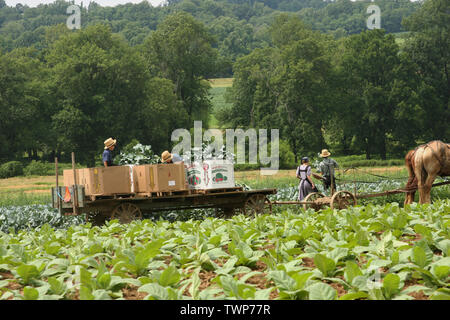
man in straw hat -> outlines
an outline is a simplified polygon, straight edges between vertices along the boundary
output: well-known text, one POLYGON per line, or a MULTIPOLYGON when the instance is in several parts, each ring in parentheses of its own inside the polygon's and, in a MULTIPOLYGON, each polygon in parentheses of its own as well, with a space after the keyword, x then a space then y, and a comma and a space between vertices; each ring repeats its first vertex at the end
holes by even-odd
POLYGON ((167 150, 163 152, 161 156, 161 162, 164 163, 176 163, 183 162, 183 160, 180 155, 179 155, 175 153, 172 154, 167 150))
POLYGON ((103 154, 102 155, 102 160, 105 167, 113 166, 113 157, 112 153, 115 148, 117 141, 117 140, 110 138, 108 138, 108 139, 104 141, 104 145, 105 145, 103 154))
POLYGON ((319 170, 322 175, 322 177, 324 184, 325 190, 327 190, 331 185, 332 187, 332 194, 335 189, 336 191, 335 174, 335 168, 339 167, 337 162, 333 159, 329 158, 331 154, 327 149, 323 149, 320 154, 319 156, 323 158, 323 160, 319 165, 319 170))

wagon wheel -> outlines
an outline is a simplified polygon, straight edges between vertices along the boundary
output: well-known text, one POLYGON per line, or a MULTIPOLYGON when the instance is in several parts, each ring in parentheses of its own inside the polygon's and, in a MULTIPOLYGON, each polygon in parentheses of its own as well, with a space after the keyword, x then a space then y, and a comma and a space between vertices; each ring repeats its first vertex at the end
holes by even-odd
POLYGON ((126 202, 125 202, 116 206, 113 210, 111 217, 111 219, 118 219, 120 223, 124 224, 132 222, 134 220, 142 219, 142 213, 139 207, 132 203, 126 202))
POLYGON ((331 209, 344 209, 348 207, 349 206, 358 204, 355 195, 347 191, 338 191, 332 196, 330 205, 331 209))
POLYGON ((257 215, 258 214, 262 214, 264 211, 265 204, 266 200, 266 196, 262 194, 254 194, 249 197, 246 201, 243 210, 245 215, 253 217, 257 215))
POLYGON ((307 203, 303 204, 304 211, 305 210, 309 209, 307 208, 312 208, 317 211, 321 209, 323 205, 324 204, 318 203, 315 201, 320 198, 324 198, 326 196, 323 194, 318 192, 314 192, 309 194, 303 199, 303 201, 307 202, 316 202, 313 204, 307 203))

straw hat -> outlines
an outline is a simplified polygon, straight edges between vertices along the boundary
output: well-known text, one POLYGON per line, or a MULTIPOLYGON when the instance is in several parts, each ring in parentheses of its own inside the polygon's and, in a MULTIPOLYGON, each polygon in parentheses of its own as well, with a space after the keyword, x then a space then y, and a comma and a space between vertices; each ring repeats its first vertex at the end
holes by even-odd
POLYGON ((331 155, 331 154, 327 149, 323 149, 321 152, 320 157, 327 157, 331 155))
POLYGON ((112 146, 116 144, 117 140, 110 138, 108 138, 108 139, 104 141, 105 148, 104 146, 104 148, 105 150, 112 146))
POLYGON ((166 151, 163 152, 161 156, 162 162, 163 163, 167 162, 168 160, 172 160, 173 156, 170 152, 166 150, 166 151))

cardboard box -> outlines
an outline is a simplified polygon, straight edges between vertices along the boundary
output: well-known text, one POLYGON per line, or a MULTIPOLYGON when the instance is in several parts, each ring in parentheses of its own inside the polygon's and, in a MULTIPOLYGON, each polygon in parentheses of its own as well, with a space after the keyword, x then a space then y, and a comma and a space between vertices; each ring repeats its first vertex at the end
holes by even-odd
MULTIPOLYGON (((85 186, 85 195, 92 195, 99 196, 103 195, 126 194, 134 193, 133 172, 131 166, 114 166, 110 167, 100 167, 92 168, 76 169, 77 180, 77 184, 85 186)), ((64 182, 64 186, 69 186, 74 184, 73 177, 73 170, 63 170, 64 182)))
MULTIPOLYGON (((73 170, 71 169, 69 170, 63 170, 63 185, 66 186, 72 186, 74 183, 73 174, 73 170)), ((77 180, 77 184, 82 184, 79 182, 83 179, 81 177, 84 173, 84 169, 76 169, 75 172, 76 172, 77 180)))
POLYGON ((186 179, 184 167, 184 163, 169 164, 139 165, 133 167, 133 177, 135 185, 135 189, 136 193, 162 192, 179 191, 186 190, 186 179))
POLYGON ((234 166, 231 161, 223 160, 206 160, 201 163, 199 162, 194 162, 189 165, 186 165, 186 178, 190 189, 207 189, 230 188, 235 187, 234 170, 234 166))

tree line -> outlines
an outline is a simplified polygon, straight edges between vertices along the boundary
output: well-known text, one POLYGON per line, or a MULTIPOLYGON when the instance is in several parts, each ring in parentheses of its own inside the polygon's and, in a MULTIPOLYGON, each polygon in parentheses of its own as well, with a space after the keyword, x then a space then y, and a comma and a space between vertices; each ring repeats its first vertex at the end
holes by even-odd
MULTIPOLYGON (((408 18, 403 20, 403 29, 409 31, 406 38, 399 39, 383 30, 373 30, 339 37, 309 25, 298 13, 278 13, 279 7, 271 2, 246 1, 253 11, 260 7, 273 13, 264 32, 265 45, 247 48, 234 56, 224 53, 220 38, 211 29, 215 22, 205 23, 179 7, 192 3, 213 8, 223 6, 240 7, 243 1, 170 1, 169 6, 157 9, 168 13, 160 16, 147 15, 146 7, 155 14, 159 11, 145 3, 114 8, 89 7, 89 15, 103 11, 104 20, 92 18, 81 30, 71 31, 64 24, 67 15, 62 14, 63 25, 33 14, 33 8, 19 8, 27 18, 10 19, 5 24, 5 14, 18 9, 4 6, 0 0, 0 43, 7 43, 0 54, 0 162, 28 157, 52 160, 54 156, 69 161, 71 151, 77 152, 77 160, 91 167, 103 149, 103 141, 110 136, 117 138, 122 146, 136 138, 158 151, 171 148, 170 134, 176 128, 192 128, 194 120, 202 120, 206 128, 211 108, 208 78, 224 71, 232 60, 233 85, 227 95, 233 106, 216 111, 215 115, 224 128, 279 128, 283 143, 296 157, 316 153, 326 146, 341 154, 364 153, 367 158, 401 154, 421 141, 435 139, 448 140, 450 117, 448 102, 450 88, 448 76, 449 40, 448 2, 444 0, 428 0, 408 18), (106 13, 121 15, 128 11, 154 24, 154 30, 146 29, 135 44, 118 30, 106 13), (34 31, 20 31, 10 36, 15 29, 14 25, 36 23, 34 31), (18 45, 26 32, 31 40, 18 45)), ((57 0, 54 5, 40 6, 36 10, 53 9, 57 12, 65 12, 67 2, 57 0)), ((233 35, 232 23, 218 23, 224 35, 233 35)), ((346 1, 317 5, 317 10, 346 1)), ((233 17, 222 16, 219 9, 216 16, 226 22, 233 17)), ((252 27, 247 30, 252 38, 258 33, 252 27)))
POLYGON ((237 60, 234 66, 234 83, 228 95, 233 106, 222 110, 216 117, 230 126, 244 126, 270 128, 280 128, 282 136, 289 145, 295 156, 304 155, 315 156, 325 145, 342 154, 365 154, 367 159, 378 157, 385 160, 388 155, 402 157, 408 149, 424 142, 437 139, 449 142, 450 134, 450 113, 449 106, 450 84, 449 74, 450 40, 449 2, 444 0, 427 0, 417 12, 403 21, 410 34, 400 44, 393 35, 381 30, 366 31, 336 40, 329 35, 313 30, 307 26, 295 15, 284 14, 277 17, 270 29, 272 46, 262 49, 256 49, 248 55, 237 60))

